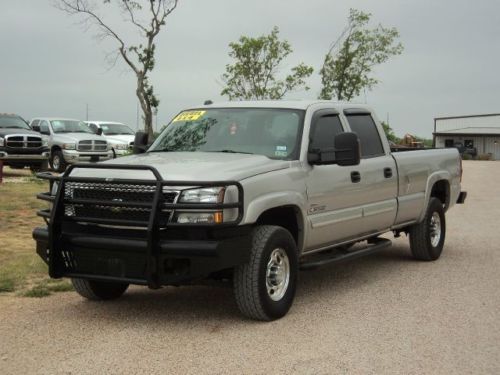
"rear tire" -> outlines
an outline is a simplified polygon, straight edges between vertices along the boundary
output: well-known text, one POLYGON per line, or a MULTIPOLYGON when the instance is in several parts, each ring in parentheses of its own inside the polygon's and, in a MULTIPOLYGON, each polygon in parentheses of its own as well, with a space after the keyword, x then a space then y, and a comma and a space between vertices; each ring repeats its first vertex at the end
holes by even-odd
POLYGON ((116 299, 123 295, 128 288, 130 284, 122 283, 106 282, 82 279, 72 278, 71 280, 74 288, 81 296, 90 300, 98 301, 101 300, 109 300, 116 299))
POLYGON ((444 208, 442 202, 436 198, 431 198, 424 218, 422 222, 411 226, 409 229, 410 242, 410 246, 413 257, 418 260, 431 261, 438 259, 442 252, 445 239, 446 228, 444 208))
POLYGON ((249 262, 234 268, 234 291, 236 302, 242 314, 252 319, 266 321, 270 321, 283 317, 289 310, 293 302, 296 289, 298 270, 298 257, 296 244, 291 234, 282 227, 265 225, 256 227, 252 233, 252 244, 249 262))

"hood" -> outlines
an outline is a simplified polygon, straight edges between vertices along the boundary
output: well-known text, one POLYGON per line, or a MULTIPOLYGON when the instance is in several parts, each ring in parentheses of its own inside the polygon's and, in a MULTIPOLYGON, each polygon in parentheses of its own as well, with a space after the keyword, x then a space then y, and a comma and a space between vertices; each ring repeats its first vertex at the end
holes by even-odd
POLYGON ((41 134, 32 130, 17 128, 0 128, 0 136, 5 137, 3 136, 10 135, 18 134, 20 135, 41 136, 41 134))
POLYGON ((108 136, 104 135, 104 138, 109 141, 107 142, 114 143, 125 143, 129 144, 129 143, 134 141, 135 136, 133 135, 112 135, 108 136))
POLYGON ((107 140, 104 137, 89 133, 58 133, 54 134, 55 138, 64 142, 72 142, 86 140, 107 140))
MULTIPOLYGON (((127 156, 105 162, 102 164, 120 164, 152 166, 158 170, 164 180, 191 181, 241 180, 256 175, 276 170, 290 168, 291 161, 273 160, 261 155, 252 155, 232 153, 182 152, 152 152, 143 154, 127 156)), ((71 176, 146 179, 152 179, 152 173, 148 171, 140 171, 136 170, 126 171, 120 170, 76 169, 71 176)))

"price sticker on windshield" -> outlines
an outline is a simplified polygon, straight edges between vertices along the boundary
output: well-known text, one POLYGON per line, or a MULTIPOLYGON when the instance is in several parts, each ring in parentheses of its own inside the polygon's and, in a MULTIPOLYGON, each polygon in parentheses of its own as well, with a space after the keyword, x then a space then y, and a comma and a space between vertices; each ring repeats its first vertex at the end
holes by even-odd
POLYGON ((203 116, 206 111, 186 111, 188 112, 183 112, 176 116, 173 120, 173 122, 184 121, 193 121, 197 120, 201 117, 203 116))

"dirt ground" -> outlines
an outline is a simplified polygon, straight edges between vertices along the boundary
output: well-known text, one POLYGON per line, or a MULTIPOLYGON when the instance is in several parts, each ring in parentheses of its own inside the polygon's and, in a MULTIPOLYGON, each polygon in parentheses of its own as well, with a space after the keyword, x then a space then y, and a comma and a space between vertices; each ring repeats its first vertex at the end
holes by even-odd
POLYGON ((74 292, 60 293, 40 299, 0 295, 0 374, 126 374, 153 373, 182 374, 219 373, 272 374, 393 373, 418 374, 455 373, 500 374, 500 162, 464 162, 465 169, 463 187, 469 194, 465 205, 453 207, 447 215, 447 237, 443 255, 437 262, 427 263, 411 260, 407 238, 396 239, 393 246, 380 254, 339 265, 301 273, 299 287, 294 306, 286 318, 270 323, 260 323, 241 319, 229 288, 201 286, 197 287, 165 288, 159 291, 133 287, 122 299, 109 303, 93 303, 82 299, 74 292))

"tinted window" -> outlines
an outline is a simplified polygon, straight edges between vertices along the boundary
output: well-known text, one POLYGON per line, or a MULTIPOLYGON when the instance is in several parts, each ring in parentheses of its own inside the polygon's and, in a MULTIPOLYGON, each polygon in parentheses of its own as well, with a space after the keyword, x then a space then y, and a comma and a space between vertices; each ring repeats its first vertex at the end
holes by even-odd
POLYGON ((30 129, 30 128, 26 122, 20 117, 15 115, 1 114, 0 115, 0 128, 21 129, 30 129))
POLYGON ((247 153, 264 155, 272 159, 293 160, 297 159, 300 151, 300 143, 304 112, 290 109, 238 108, 202 108, 204 109, 188 110, 177 115, 163 131, 150 148, 149 152, 167 152, 171 151, 180 152, 204 152, 247 153))
POLYGON ((445 142, 445 147, 449 148, 454 147, 454 140, 452 139, 446 139, 445 142))
POLYGON ((30 125, 31 127, 38 126, 40 121, 41 120, 33 120, 30 125))
POLYGON ((339 117, 336 115, 321 116, 314 124, 311 130, 312 130, 310 137, 311 141, 310 145, 310 149, 317 149, 334 148, 334 137, 338 134, 344 131, 343 130, 339 117))
POLYGON ((360 140, 361 150, 362 157, 371 157, 383 155, 384 151, 376 125, 370 115, 363 114, 361 115, 347 115, 348 122, 352 131, 357 134, 360 140))
POLYGON ((50 133, 49 126, 47 121, 41 121, 40 126, 40 133, 43 134, 50 135, 50 133))

